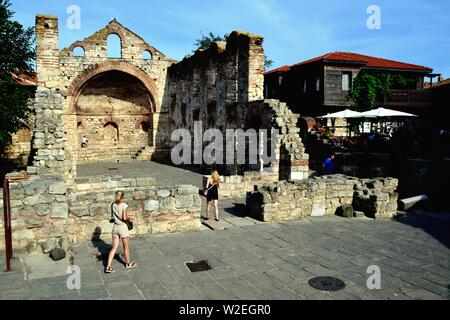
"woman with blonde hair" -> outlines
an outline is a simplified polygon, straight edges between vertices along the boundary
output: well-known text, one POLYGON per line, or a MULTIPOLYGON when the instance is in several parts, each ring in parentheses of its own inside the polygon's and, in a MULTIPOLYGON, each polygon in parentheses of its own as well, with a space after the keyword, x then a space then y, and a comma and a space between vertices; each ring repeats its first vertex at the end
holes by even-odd
POLYGON ((219 222, 219 215, 218 202, 219 194, 218 196, 220 181, 220 177, 218 172, 215 168, 211 168, 211 176, 209 177, 207 182, 205 194, 207 198, 206 215, 205 219, 209 221, 209 212, 211 201, 213 201, 215 210, 215 220, 219 222))
POLYGON ((112 214, 112 218, 114 225, 112 231, 112 248, 109 254, 108 259, 107 265, 105 269, 105 273, 111 273, 116 271, 112 267, 112 262, 114 258, 121 240, 123 245, 124 251, 124 256, 126 264, 126 268, 128 269, 136 267, 138 265, 130 260, 130 251, 129 253, 130 242, 129 238, 130 236, 127 224, 126 222, 135 220, 133 218, 128 216, 127 211, 128 205, 124 201, 124 191, 117 191, 115 195, 115 201, 111 205, 112 214))

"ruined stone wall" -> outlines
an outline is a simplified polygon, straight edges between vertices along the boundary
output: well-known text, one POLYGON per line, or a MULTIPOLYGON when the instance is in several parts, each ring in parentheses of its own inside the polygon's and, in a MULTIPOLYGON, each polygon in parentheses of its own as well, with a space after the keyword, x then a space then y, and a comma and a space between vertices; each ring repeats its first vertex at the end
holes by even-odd
POLYGON ((19 167, 27 166, 30 158, 31 152, 32 129, 35 122, 31 120, 30 127, 26 126, 18 131, 17 133, 11 135, 11 144, 7 145, 3 151, 1 157, 12 161, 19 167))
POLYGON ((398 180, 393 178, 361 179, 339 175, 333 175, 292 182, 283 181, 262 186, 259 191, 248 192, 246 202, 249 213, 256 218, 265 221, 277 221, 297 219, 310 216, 334 215, 342 205, 352 205, 354 210, 363 212, 366 216, 378 219, 385 218, 391 218, 396 214, 398 195, 396 191, 398 184, 398 180))
MULTIPOLYGON (((139 135, 138 143, 128 148, 126 143, 133 139, 129 135, 124 137, 122 145, 116 144, 118 153, 123 153, 129 160, 142 148, 148 145, 154 146, 160 119, 166 119, 167 107, 163 107, 166 100, 166 77, 168 67, 175 62, 165 57, 162 53, 147 43, 140 37, 114 20, 105 27, 84 40, 76 42, 60 51, 58 47, 58 18, 39 14, 36 19, 37 78, 39 87, 57 91, 61 96, 59 108, 63 111, 61 117, 65 135, 69 136, 65 144, 65 151, 69 152, 73 161, 72 174, 67 178, 70 184, 76 174, 76 165, 79 160, 86 162, 96 159, 96 154, 88 154, 80 148, 81 144, 80 138, 84 134, 94 132, 95 137, 96 128, 86 132, 87 127, 79 126, 79 123, 91 123, 93 113, 86 114, 77 109, 77 103, 82 103, 86 96, 80 95, 87 82, 95 77, 113 72, 120 72, 126 77, 133 77, 146 91, 149 97, 147 105, 143 107, 147 110, 138 114, 149 123, 145 138, 139 135), (107 38, 112 34, 119 36, 121 43, 121 58, 108 58, 108 49, 107 38), (74 49, 81 47, 85 53, 81 56, 74 55, 74 49), (143 56, 144 52, 149 54, 148 59, 143 56), (79 155, 80 150, 84 153, 79 155)), ((123 119, 125 114, 114 109, 110 110, 99 105, 93 111, 98 119, 117 116, 122 118, 120 122, 115 124, 118 128, 120 139, 120 132, 132 132, 131 128, 136 127, 136 118, 123 119)), ((112 100, 132 103, 137 102, 122 96, 112 100)), ((103 155, 104 159, 117 160, 111 158, 115 151, 111 150, 110 157, 103 155)))
MULTIPOLYGON (((31 241, 32 247, 51 239, 67 237, 71 243, 90 240, 94 234, 105 240, 110 239, 112 225, 109 221, 111 217, 111 204, 114 199, 115 192, 119 189, 125 191, 125 201, 129 206, 128 212, 132 215, 136 216, 135 227, 130 234, 137 235, 198 230, 200 225, 201 200, 196 187, 182 185, 165 188, 156 187, 156 181, 152 178, 122 179, 121 177, 107 178, 78 179, 75 188, 68 189, 61 176, 31 176, 28 180, 11 183, 12 230, 13 236, 13 243, 15 248, 25 248, 31 241)), ((0 246, 4 241, 3 227, 0 232, 0 246)), ((1 201, 0 207, 4 207, 1 201)))
MULTIPOLYGON (((148 110, 142 116, 148 118, 149 128, 147 135, 147 139, 143 138, 128 149, 127 144, 131 139, 129 135, 122 138, 123 143, 116 144, 119 157, 114 157, 114 147, 110 153, 110 157, 102 156, 106 159, 114 160, 127 158, 131 159, 138 150, 148 145, 154 146, 157 142, 153 141, 160 124, 160 118, 164 119, 168 109, 164 105, 166 98, 166 81, 167 69, 174 61, 165 57, 162 53, 148 44, 141 38, 122 26, 117 21, 113 20, 104 28, 82 41, 73 44, 60 52, 62 88, 63 95, 68 95, 63 108, 69 113, 76 116, 67 116, 64 122, 74 127, 73 123, 88 122, 87 115, 72 109, 79 101, 78 91, 87 80, 99 74, 112 71, 120 72, 125 76, 130 75, 144 84, 151 98, 148 110), (117 34, 121 39, 121 59, 112 59, 107 57, 107 38, 108 34, 117 34), (85 53, 84 57, 73 56, 72 51, 77 46, 82 47, 85 53), (145 51, 151 52, 151 59, 144 59, 141 54, 145 51)), ((121 132, 130 132, 135 125, 135 119, 130 119, 117 123, 120 138, 121 132)), ((76 143, 71 144, 70 148, 77 149, 81 154, 80 159, 84 162, 92 162, 96 156, 86 156, 86 150, 80 150, 81 143, 79 139, 76 143)), ((109 112, 100 107, 95 110, 98 117, 107 116, 124 117, 123 113, 115 111, 109 112)), ((77 125, 72 133, 81 136, 77 125)), ((121 101, 130 102, 125 96, 121 101)), ((129 96, 131 99, 132 91, 129 96)))
POLYGON ((244 122, 244 109, 246 102, 263 99, 263 88, 264 54, 262 44, 263 38, 255 35, 236 31, 231 33, 227 42, 214 42, 209 49, 197 51, 194 55, 170 67, 169 72, 169 120, 169 133, 176 129, 184 128, 193 131, 195 121, 202 121, 202 130, 211 128, 218 129, 223 132, 227 129, 243 128, 244 122))
POLYGON ((274 129, 278 131, 276 140, 275 155, 271 158, 273 159, 269 169, 272 172, 279 173, 279 180, 302 180, 309 177, 309 155, 305 152, 305 148, 299 134, 300 130, 297 126, 297 122, 299 115, 293 113, 285 103, 278 100, 268 99, 249 103, 246 107, 246 127, 252 128, 252 124, 255 118, 260 120, 256 121, 261 124, 261 128, 269 130, 274 129))
POLYGON ((124 73, 111 72, 108 74, 96 76, 84 85, 77 98, 75 107, 78 115, 77 129, 79 142, 84 135, 89 141, 88 147, 83 148, 80 143, 78 147, 78 163, 108 160, 129 160, 130 156, 149 145, 153 146, 152 134, 153 128, 153 120, 150 116, 153 107, 150 96, 143 85, 133 77, 124 73))
MULTIPOLYGON (((268 183, 272 183, 278 181, 278 174, 270 172, 248 171, 250 172, 244 172, 244 175, 221 176, 221 181, 219 191, 219 195, 220 199, 235 198, 244 198, 249 190, 253 190, 255 186, 260 187, 268 183)), ((207 181, 210 176, 203 176, 203 187, 206 188, 207 181)))
POLYGON ((38 87, 35 94, 35 102, 34 106, 35 112, 35 127, 33 130, 33 142, 32 147, 35 151, 33 162, 33 166, 29 166, 26 170, 30 173, 47 174, 57 174, 70 177, 72 165, 71 158, 66 148, 66 137, 64 125, 62 121, 62 98, 59 91, 57 90, 38 87))

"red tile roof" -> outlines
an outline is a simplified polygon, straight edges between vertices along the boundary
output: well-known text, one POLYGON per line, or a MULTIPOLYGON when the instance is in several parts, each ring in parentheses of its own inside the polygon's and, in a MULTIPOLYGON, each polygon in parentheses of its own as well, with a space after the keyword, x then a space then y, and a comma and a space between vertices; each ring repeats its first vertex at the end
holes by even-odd
POLYGON ((13 78, 16 80, 17 84, 25 86, 36 86, 37 84, 36 74, 34 73, 28 75, 23 73, 15 72, 16 73, 12 73, 13 78))
POLYGON ((265 72, 264 74, 266 75, 271 74, 277 72, 286 72, 291 70, 292 69, 288 66, 286 65, 281 67, 265 72))
MULTIPOLYGON (((363 64, 367 67, 371 68, 390 69, 394 69, 414 71, 430 72, 434 69, 426 67, 397 61, 374 57, 348 52, 333 52, 308 60, 299 63, 292 66, 291 67, 299 66, 318 61, 325 61, 348 62, 354 62, 363 64)), ((270 71, 265 74, 271 73, 273 71, 270 71)))

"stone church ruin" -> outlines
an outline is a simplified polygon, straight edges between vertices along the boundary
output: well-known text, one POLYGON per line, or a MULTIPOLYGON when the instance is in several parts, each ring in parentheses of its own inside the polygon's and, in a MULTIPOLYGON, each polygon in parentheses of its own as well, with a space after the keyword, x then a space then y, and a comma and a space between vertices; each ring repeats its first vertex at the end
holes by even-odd
MULTIPOLYGON (((216 128, 224 133, 228 129, 279 129, 275 160, 262 171, 247 172, 239 176, 224 177, 223 197, 244 196, 255 186, 284 180, 301 181, 309 178, 308 156, 305 152, 296 123, 299 116, 293 113, 286 104, 275 100, 264 100, 264 62, 263 37, 244 32, 233 31, 226 42, 215 42, 209 49, 201 50, 179 62, 169 58, 114 19, 94 34, 59 51, 58 18, 46 15, 36 15, 36 75, 37 85, 33 104, 34 120, 27 137, 30 141, 30 164, 25 172, 9 174, 13 176, 21 175, 24 179, 11 184, 11 207, 13 219, 13 238, 15 247, 26 247, 47 239, 67 237, 71 242, 90 239, 94 233, 106 234, 111 231, 108 209, 112 195, 118 188, 130 195, 130 210, 137 215, 135 234, 141 234, 197 230, 200 226, 201 200, 195 187, 186 185, 160 188, 153 177, 129 178, 112 177, 77 179, 77 165, 82 164, 109 161, 119 162, 127 161, 170 160, 170 152, 175 143, 171 141, 171 131, 182 128, 193 131, 195 121, 202 121, 203 129, 216 128), (120 38, 120 57, 108 57, 108 39, 112 34, 120 38), (82 137, 88 137, 88 148, 82 146, 82 137)), ((252 207, 253 211, 269 212, 269 206, 285 205, 283 187, 278 186, 262 192, 263 196, 279 192, 279 197, 258 198, 252 207)), ((302 202, 298 207, 304 207, 301 216, 309 216, 314 205, 323 204, 328 214, 340 201, 337 193, 332 205, 325 206, 326 198, 302 202)), ((338 179, 338 183, 350 186, 345 195, 346 204, 350 201, 353 185, 362 185, 353 181, 346 183, 338 179)), ((303 199, 312 187, 308 184, 293 188, 303 199)), ((327 184, 320 182, 321 191, 327 187, 333 190, 333 182, 329 179, 327 184)))

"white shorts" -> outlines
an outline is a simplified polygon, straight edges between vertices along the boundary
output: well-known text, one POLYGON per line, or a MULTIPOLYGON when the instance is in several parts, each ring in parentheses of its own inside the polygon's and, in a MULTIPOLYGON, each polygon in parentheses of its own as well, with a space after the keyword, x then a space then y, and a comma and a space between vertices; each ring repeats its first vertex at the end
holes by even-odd
POLYGON ((130 234, 127 225, 123 224, 124 225, 120 225, 114 224, 112 231, 112 235, 114 236, 118 236, 120 239, 127 238, 131 235, 130 234))

